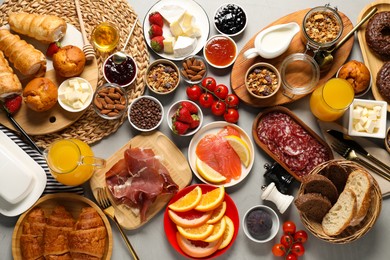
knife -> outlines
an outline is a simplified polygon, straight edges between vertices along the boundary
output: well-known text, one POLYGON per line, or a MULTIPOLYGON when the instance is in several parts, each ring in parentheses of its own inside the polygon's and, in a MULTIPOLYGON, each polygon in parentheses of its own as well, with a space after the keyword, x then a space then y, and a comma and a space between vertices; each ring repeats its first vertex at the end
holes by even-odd
POLYGON ((336 130, 330 129, 325 131, 335 138, 340 141, 354 150, 358 153, 362 155, 369 160, 377 164, 377 165, 390 172, 390 167, 379 160, 372 155, 366 150, 357 142, 352 139, 352 137, 348 135, 338 131, 336 130))

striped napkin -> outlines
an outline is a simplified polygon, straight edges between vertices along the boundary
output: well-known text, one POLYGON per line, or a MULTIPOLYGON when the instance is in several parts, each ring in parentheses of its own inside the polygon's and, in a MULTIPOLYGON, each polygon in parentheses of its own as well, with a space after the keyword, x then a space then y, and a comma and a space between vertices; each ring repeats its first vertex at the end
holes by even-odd
POLYGON ((80 186, 67 186, 57 182, 51 174, 45 159, 45 158, 29 145, 22 140, 16 133, 8 129, 0 124, 0 130, 3 132, 13 141, 24 151, 35 161, 43 168, 47 176, 47 181, 45 189, 43 195, 52 193, 67 192, 75 193, 80 195, 84 195, 84 189, 80 186))

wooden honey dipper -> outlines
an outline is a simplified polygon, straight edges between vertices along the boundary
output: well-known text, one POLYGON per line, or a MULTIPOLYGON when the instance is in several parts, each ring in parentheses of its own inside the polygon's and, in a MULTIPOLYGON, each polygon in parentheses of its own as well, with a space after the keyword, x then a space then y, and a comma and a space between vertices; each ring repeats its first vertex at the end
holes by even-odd
POLYGON ((82 14, 80 6, 79 0, 75 0, 76 9, 78 17, 82 35, 83 37, 83 43, 84 43, 83 47, 83 51, 85 55, 87 61, 91 61, 92 60, 96 57, 94 49, 88 40, 85 29, 84 24, 82 17, 82 14))

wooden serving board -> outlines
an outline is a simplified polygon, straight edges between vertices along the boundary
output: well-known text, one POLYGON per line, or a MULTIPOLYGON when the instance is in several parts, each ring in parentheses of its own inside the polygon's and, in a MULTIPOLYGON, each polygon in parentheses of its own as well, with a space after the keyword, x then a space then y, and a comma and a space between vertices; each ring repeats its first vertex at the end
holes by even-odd
MULTIPOLYGON (((367 23, 363 24, 357 32, 358 39, 362 53, 363 59, 365 63, 369 68, 371 72, 372 78, 372 91, 373 95, 376 100, 385 101, 379 92, 376 83, 377 74, 380 69, 383 65, 384 61, 382 60, 371 51, 366 42, 365 33, 367 27, 367 23)), ((390 11, 390 2, 387 0, 379 0, 369 4, 363 9, 359 15, 358 20, 361 20, 371 9, 371 8, 375 7, 379 10, 376 12, 390 11)), ((387 110, 390 112, 390 104, 388 104, 387 110)))
MULTIPOLYGON (((56 132, 65 128, 72 124, 82 116, 86 110, 74 113, 64 110, 57 102, 53 108, 44 112, 36 112, 28 108, 26 104, 22 103, 21 109, 14 115, 14 118, 29 135, 42 135, 56 132)), ((98 67, 97 60, 95 59, 90 63, 86 64, 85 68, 80 77, 81 77, 89 81, 95 91, 98 80, 98 67)), ((54 69, 46 72, 45 77, 51 80, 59 87, 62 82, 67 78, 57 76, 54 69)), ((0 123, 8 128, 16 131, 16 130, 3 111, 0 114, 0 123)), ((30 79, 22 80, 23 89, 27 84, 30 79)))
MULTIPOLYGON (((154 151, 155 155, 159 157, 162 163, 167 169, 174 182, 178 185, 180 190, 190 184, 192 179, 192 173, 190 167, 186 158, 174 143, 167 137, 159 131, 137 135, 133 138, 110 157, 107 160, 105 167, 96 171, 90 180, 91 189, 96 199, 97 196, 97 188, 106 186, 105 177, 106 172, 117 162, 124 157, 124 151, 130 147, 149 148, 154 151)), ((110 198, 115 210, 115 215, 122 227, 129 230, 138 228, 145 224, 157 214, 169 201, 173 195, 160 195, 147 211, 147 218, 145 222, 141 223, 139 216, 135 216, 129 208, 127 208, 123 205, 117 205, 114 200, 110 198)))
MULTIPOLYGON (((280 89, 274 96, 268 99, 257 99, 251 96, 246 89, 245 84, 245 75, 250 66, 258 62, 266 62, 270 63, 279 69, 280 66, 284 59, 291 54, 296 53, 304 53, 306 48, 306 47, 301 40, 301 32, 298 32, 294 37, 285 53, 273 59, 265 59, 259 56, 252 59, 246 59, 243 54, 247 50, 254 47, 254 41, 258 33, 254 35, 252 39, 246 44, 239 54, 233 66, 231 74, 231 86, 236 95, 245 103, 250 106, 257 107, 267 107, 289 103, 304 97, 308 94, 296 95, 291 98, 283 95, 283 85, 280 89)), ((334 62, 332 66, 328 71, 321 73, 317 86, 321 85, 334 76, 338 69, 347 59, 352 49, 354 38, 352 37, 346 42, 340 48, 333 53, 334 58, 334 62)), ((285 16, 263 28, 263 30, 274 25, 296 22, 301 26, 304 15, 311 9, 305 9, 285 16)), ((352 24, 348 17, 344 13, 339 12, 344 24, 344 29, 341 38, 343 38, 348 32, 352 30, 352 24)))
POLYGON ((51 213, 55 206, 61 205, 65 207, 72 215, 76 221, 83 207, 93 207, 98 213, 102 219, 106 228, 107 232, 107 241, 106 246, 105 253, 102 259, 107 260, 111 259, 113 243, 112 232, 111 228, 110 223, 105 215, 101 209, 94 203, 90 200, 82 196, 74 194, 66 193, 58 193, 54 194, 46 195, 38 200, 29 210, 20 216, 15 226, 12 238, 12 252, 14 260, 19 260, 23 259, 21 254, 20 243, 20 237, 23 231, 23 224, 26 218, 30 211, 36 207, 42 208, 45 213, 45 216, 48 217, 51 213))

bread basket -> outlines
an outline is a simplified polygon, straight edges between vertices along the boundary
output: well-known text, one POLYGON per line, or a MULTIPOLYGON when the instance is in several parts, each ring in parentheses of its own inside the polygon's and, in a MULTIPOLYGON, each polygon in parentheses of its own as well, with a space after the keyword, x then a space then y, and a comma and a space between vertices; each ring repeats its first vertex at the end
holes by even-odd
MULTIPOLYGON (((375 223, 381 211, 382 202, 382 198, 381 191, 376 180, 373 177, 373 182, 370 207, 365 217, 358 226, 350 226, 345 229, 342 233, 336 236, 329 236, 324 233, 322 228, 321 223, 315 221, 311 219, 307 218, 305 214, 301 213, 300 214, 301 221, 306 228, 315 236, 320 239, 327 242, 337 244, 343 244, 348 243, 354 241, 358 239, 367 233, 372 227, 375 223)), ((348 172, 352 172, 353 170, 358 169, 367 172, 367 170, 359 165, 353 162, 341 159, 334 159, 336 160, 331 160, 318 165, 309 174, 318 174, 330 163, 335 163, 348 169, 348 172)), ((301 185, 298 192, 297 196, 304 193, 303 185, 301 185)))

